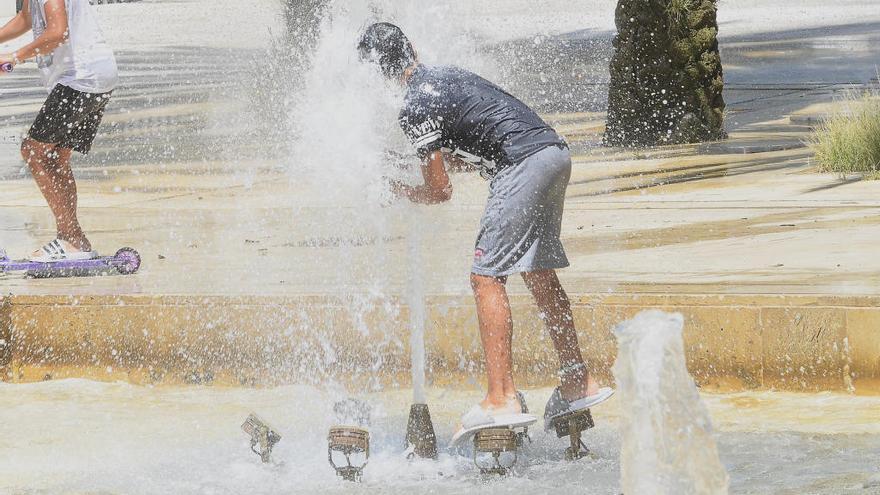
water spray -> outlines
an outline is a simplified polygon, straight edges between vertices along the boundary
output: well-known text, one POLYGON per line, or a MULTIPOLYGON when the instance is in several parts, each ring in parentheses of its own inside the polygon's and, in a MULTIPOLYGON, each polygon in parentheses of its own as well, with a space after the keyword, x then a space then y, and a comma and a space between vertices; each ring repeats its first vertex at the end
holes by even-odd
POLYGON ((617 339, 618 353, 613 369, 621 403, 619 426, 621 442, 620 454, 621 492, 631 494, 651 493, 662 494, 696 493, 705 494, 729 494, 729 477, 720 459, 709 413, 701 399, 696 384, 688 372, 683 336, 684 320, 682 315, 653 310, 639 313, 636 317, 615 327, 614 334, 617 339))
POLYGON ((331 428, 328 437, 328 460, 339 476, 347 481, 358 482, 362 479, 363 471, 369 461, 370 451, 370 436, 368 431, 357 427, 347 426, 337 426, 331 428), (334 457, 334 453, 344 456, 346 464, 337 463, 334 457))
POLYGON ((255 454, 259 455, 263 463, 269 463, 273 447, 281 440, 281 435, 256 415, 252 413, 247 418, 240 428, 250 436, 251 449, 255 454))
POLYGON ((409 240, 410 282, 409 299, 411 335, 411 365, 413 388, 413 403, 410 409, 405 440, 405 449, 413 449, 410 455, 428 459, 436 459, 437 455, 436 437, 426 398, 425 387, 425 369, 426 357, 424 336, 426 315, 424 290, 422 274, 421 244, 422 240, 418 211, 413 211, 410 216, 409 240))
POLYGON ((334 403, 333 410, 338 425, 347 424, 356 425, 362 428, 367 428, 371 425, 372 411, 372 407, 367 403, 361 400, 354 398, 348 398, 334 403))

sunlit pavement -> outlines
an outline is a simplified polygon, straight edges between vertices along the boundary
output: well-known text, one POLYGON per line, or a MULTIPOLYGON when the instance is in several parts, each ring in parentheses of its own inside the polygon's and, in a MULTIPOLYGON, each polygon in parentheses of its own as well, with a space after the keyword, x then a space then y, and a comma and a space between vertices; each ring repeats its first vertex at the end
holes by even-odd
MULTIPOLYGON (((558 25, 564 36, 542 40, 542 49, 566 53, 581 45, 595 49, 571 61, 589 76, 579 96, 553 104, 531 92, 543 68, 526 69, 510 86, 533 100, 571 140, 577 156, 567 204, 564 237, 572 264, 561 276, 572 294, 620 292, 631 293, 880 295, 880 263, 873 248, 880 237, 880 201, 875 183, 814 173, 808 150, 802 146, 811 122, 829 112, 826 104, 875 77, 880 15, 872 1, 800 2, 804 7, 781 11, 787 2, 722 1, 722 44, 727 84, 729 142, 637 152, 599 149, 613 1, 604 0, 577 7, 581 17, 548 7, 552 20, 530 18, 525 1, 508 0, 510 32, 558 25)), ((138 276, 27 281, 13 274, 0 278, 0 293, 20 295, 293 295, 372 291, 377 255, 385 268, 381 286, 396 295, 406 291, 410 212, 399 207, 369 209, 387 220, 383 233, 359 224, 363 204, 326 204, 317 185, 301 182, 287 160, 268 153, 255 142, 246 89, 256 76, 272 15, 241 15, 234 3, 149 1, 99 7, 119 57, 124 77, 92 157, 77 160, 83 222, 97 248, 107 254, 126 244, 142 252, 144 267, 138 276), (204 30, 194 16, 207 11, 225 17, 204 30)), ((598 425, 586 438, 597 456, 573 465, 562 460, 560 442, 540 431, 518 477, 486 484, 467 459, 443 456, 438 464, 411 464, 400 455, 410 391, 393 389, 365 395, 376 407, 375 456, 360 489, 337 481, 325 460, 329 405, 342 394, 309 388, 145 387, 77 381, 54 381, 27 385, 0 384, 0 491, 14 493, 411 493, 429 488, 435 493, 530 493, 578 489, 591 494, 618 494, 619 448, 616 400, 595 412, 598 425), (256 410, 284 434, 272 466, 261 466, 238 427, 249 411, 256 410)), ((751 393, 703 396, 716 423, 722 460, 730 473, 734 494, 880 494, 877 399, 843 394, 751 393)), ((17 157, 18 140, 45 96, 31 67, 0 80, 0 246, 20 257, 53 236, 51 217, 17 157)), ((423 235, 428 294, 467 294, 469 260, 487 185, 472 175, 456 175, 453 203, 420 211, 420 219, 435 226, 423 235)), ((428 398, 443 445, 459 416, 479 395, 473 380, 448 391, 440 385, 430 387, 428 398)), ((480 11, 463 22, 475 30, 497 12, 482 3, 462 0, 480 11)), ((538 413, 550 390, 527 390, 526 395, 538 413)), ((492 43, 533 43, 532 33, 492 43)))
MULTIPOLYGON (((872 76, 878 36, 871 19, 856 25, 844 19, 842 25, 764 33, 744 31, 738 20, 730 20, 727 40, 722 36, 728 86, 730 140, 719 144, 644 152, 623 152, 599 149, 602 113, 548 115, 570 139, 578 157, 569 191, 563 237, 573 266, 563 274, 570 291, 672 291, 694 293, 786 293, 873 294, 880 290, 880 260, 870 254, 880 225, 876 184, 814 173, 802 141, 808 136, 807 117, 822 112, 811 106, 839 98, 851 84, 866 84, 872 76)), ((330 292, 341 283, 336 268, 343 259, 352 271, 343 283, 356 285, 365 281, 356 276, 377 244, 388 250, 390 285, 401 285, 404 270, 393 269, 405 259, 406 213, 394 208, 380 210, 389 219, 386 236, 362 239, 345 211, 362 205, 322 205, 318 189, 284 167, 291 161, 265 155, 254 139, 244 91, 252 66, 227 61, 257 57, 264 32, 235 49, 213 38, 177 36, 180 46, 157 48, 155 37, 138 50, 139 42, 111 26, 109 36, 119 38, 123 82, 110 109, 105 129, 91 157, 77 160, 82 221, 98 249, 107 254, 126 244, 140 249, 145 259, 143 273, 128 279, 22 281, 12 276, 3 280, 4 291, 20 294, 112 293, 273 294, 330 292), (181 267, 199 276, 179 277, 181 267)), ((0 207, 1 244, 13 255, 22 256, 52 236, 52 219, 17 157, 17 136, 26 128, 42 97, 33 68, 26 67, 0 81, 0 176, 4 179, 0 207)), ((469 256, 487 185, 472 175, 456 175, 453 203, 429 211, 434 228, 426 237, 428 267, 436 275, 427 280, 430 293, 466 293, 469 256)), ((173 8, 162 2, 99 6, 105 18, 129 22, 143 9, 157 9, 157 16, 172 16, 173 8)))

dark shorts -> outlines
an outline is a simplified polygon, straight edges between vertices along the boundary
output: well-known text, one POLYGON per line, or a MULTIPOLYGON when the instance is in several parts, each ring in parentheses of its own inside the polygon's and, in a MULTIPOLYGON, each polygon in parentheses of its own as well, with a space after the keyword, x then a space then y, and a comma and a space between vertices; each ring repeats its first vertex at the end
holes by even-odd
POLYGON ((28 137, 42 143, 53 144, 87 154, 90 150, 103 116, 105 108, 111 96, 111 92, 99 94, 84 93, 62 85, 58 84, 53 89, 37 116, 32 126, 28 132, 28 137))

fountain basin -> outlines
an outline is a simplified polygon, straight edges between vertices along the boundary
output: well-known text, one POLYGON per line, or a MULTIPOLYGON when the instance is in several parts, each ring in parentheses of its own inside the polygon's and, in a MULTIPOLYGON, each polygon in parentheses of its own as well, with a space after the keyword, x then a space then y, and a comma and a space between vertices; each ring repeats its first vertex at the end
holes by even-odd
MULTIPOLYGON (((534 443, 523 450, 518 473, 486 483, 469 457, 451 456, 445 449, 460 414, 480 396, 476 387, 466 390, 432 387, 427 390, 441 451, 438 461, 408 461, 402 447, 412 390, 399 388, 362 396, 374 406, 370 463, 358 488, 340 479, 327 463, 327 432, 333 420, 332 407, 337 394, 305 385, 273 388, 209 387, 145 387, 122 383, 100 383, 82 380, 59 380, 32 384, 0 384, 0 493, 101 493, 107 495, 169 493, 255 494, 420 493, 430 489, 432 493, 458 495, 469 493, 546 493, 578 486, 581 494, 619 495, 619 399, 614 399, 593 411, 596 427, 583 436, 595 456, 574 462, 565 460, 566 441, 551 433, 533 431, 534 443), (273 451, 273 464, 264 464, 249 450, 249 439, 239 428, 242 420, 254 409, 284 437, 273 451)), ((752 392, 735 394, 701 394, 715 423, 720 456, 731 477, 731 493, 769 494, 804 493, 829 495, 874 493, 861 489, 877 473, 880 448, 880 398, 827 393, 817 394, 752 392)), ((530 404, 541 407, 552 390, 531 389, 524 391, 530 404)))

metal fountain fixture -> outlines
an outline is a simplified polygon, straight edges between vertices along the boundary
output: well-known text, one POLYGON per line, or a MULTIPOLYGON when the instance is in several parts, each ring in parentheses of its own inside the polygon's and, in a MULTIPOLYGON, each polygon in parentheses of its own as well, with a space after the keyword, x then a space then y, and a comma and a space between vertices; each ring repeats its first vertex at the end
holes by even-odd
POLYGON ((409 456, 410 458, 417 457, 425 459, 436 459, 438 454, 437 448, 436 437, 430 413, 427 404, 413 404, 410 409, 405 440, 405 448, 412 451, 409 456))
POLYGON ((567 460, 577 460, 590 455, 590 451, 584 443, 581 437, 584 432, 594 427, 594 422, 589 409, 586 409, 561 416, 552 423, 558 438, 569 437, 570 442, 570 446, 566 448, 565 455, 567 460))
POLYGON ((348 481, 357 482, 362 479, 363 471, 369 460, 370 452, 370 436, 367 430, 351 426, 336 426, 331 428, 328 437, 328 460, 339 476, 348 481), (343 455, 345 459, 345 465, 338 463, 334 459, 334 453, 343 455))
POLYGON ((259 455, 263 463, 269 463, 273 447, 281 440, 281 435, 256 415, 252 413, 247 418, 240 428, 250 436, 251 449, 255 454, 259 455))
POLYGON ((489 428, 478 431, 473 438, 474 448, 474 462, 483 475, 507 475, 516 464, 518 460, 517 450, 521 445, 522 439, 512 428, 489 428), (512 460, 507 460, 503 462, 502 455, 508 452, 512 453, 512 460), (486 454, 491 455, 491 461, 485 462, 486 454))

